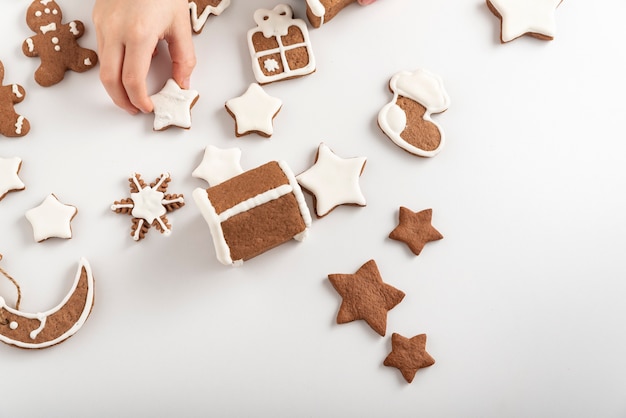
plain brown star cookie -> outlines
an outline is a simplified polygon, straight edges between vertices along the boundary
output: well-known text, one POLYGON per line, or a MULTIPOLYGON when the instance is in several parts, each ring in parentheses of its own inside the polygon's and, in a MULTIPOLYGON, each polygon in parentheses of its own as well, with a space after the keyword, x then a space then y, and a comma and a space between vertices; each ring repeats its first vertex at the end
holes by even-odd
POLYGON ((371 260, 366 263, 354 274, 329 274, 328 278, 333 286, 343 299, 337 317, 337 323, 342 324, 361 319, 365 320, 379 335, 384 336, 386 332, 387 312, 401 302, 405 295, 403 292, 383 282, 375 261, 371 260))
POLYGON ((421 334, 409 339, 397 333, 392 333, 392 352, 385 358, 383 365, 398 368, 407 382, 411 383, 418 370, 433 365, 436 361, 425 351, 426 341, 426 334, 421 334))
POLYGON ((399 214, 399 225, 390 233, 389 238, 400 241, 405 242, 416 256, 420 254, 426 243, 433 241, 442 239, 443 235, 432 226, 432 209, 428 209, 418 212, 414 212, 405 207, 400 207, 399 214))

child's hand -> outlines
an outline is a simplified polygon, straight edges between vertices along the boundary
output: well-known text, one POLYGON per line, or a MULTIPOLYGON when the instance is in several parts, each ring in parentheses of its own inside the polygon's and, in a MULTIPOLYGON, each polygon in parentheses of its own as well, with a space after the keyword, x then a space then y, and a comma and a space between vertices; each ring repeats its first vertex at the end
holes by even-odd
POLYGON ((100 78, 106 90, 116 104, 132 114, 153 111, 153 105, 147 93, 146 80, 153 54, 159 40, 163 39, 167 42, 172 62, 172 78, 183 88, 189 88, 189 80, 196 63, 190 24, 188 0, 96 0, 93 12, 93 19, 96 31, 100 63, 100 78))
POLYGON ((368 5, 376 1, 377 0, 358 0, 358 3, 361 5, 368 5))

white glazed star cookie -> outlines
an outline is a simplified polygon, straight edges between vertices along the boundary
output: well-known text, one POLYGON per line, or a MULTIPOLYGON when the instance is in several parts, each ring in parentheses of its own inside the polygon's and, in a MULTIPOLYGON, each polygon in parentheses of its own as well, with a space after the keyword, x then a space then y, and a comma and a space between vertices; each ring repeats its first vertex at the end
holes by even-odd
POLYGON ((501 20, 501 33, 500 38, 502 43, 506 43, 524 35, 528 35, 543 40, 553 40, 556 30, 556 26, 554 14, 556 9, 563 0, 486 0, 488 8, 501 20))
POLYGON ((35 241, 40 242, 55 237, 69 240, 72 236, 71 222, 77 213, 77 208, 60 202, 54 194, 50 194, 40 205, 27 211, 25 215, 27 219, 31 224, 33 228, 34 236, 35 241))
POLYGON ((208 145, 205 149, 202 161, 192 173, 193 177, 202 179, 208 182, 210 186, 214 186, 240 174, 244 172, 240 164, 241 154, 241 150, 237 148, 221 149, 212 145, 208 145))
POLYGON ((239 137, 253 132, 265 137, 270 137, 273 133, 273 120, 282 107, 282 100, 271 96, 257 83, 251 83, 244 95, 228 100, 225 105, 227 110, 235 120, 236 124, 235 134, 239 137))
POLYGON ((18 175, 21 167, 22 161, 20 158, 14 157, 12 158, 0 158, 0 201, 6 196, 6 194, 12 191, 17 191, 24 190, 25 186, 18 175))
POLYGON ((366 206, 366 201, 359 186, 359 179, 366 163, 366 158, 360 157, 344 159, 339 157, 326 145, 322 143, 319 147, 314 165, 296 177, 300 186, 315 197, 315 212, 318 217, 323 217, 339 205, 349 205, 366 206))
POLYGON ((191 128, 191 109, 195 104, 199 96, 198 92, 194 90, 181 89, 173 79, 169 79, 166 83, 162 90, 150 97, 154 106, 154 130, 159 131, 164 130, 171 126, 175 126, 187 129, 191 128))

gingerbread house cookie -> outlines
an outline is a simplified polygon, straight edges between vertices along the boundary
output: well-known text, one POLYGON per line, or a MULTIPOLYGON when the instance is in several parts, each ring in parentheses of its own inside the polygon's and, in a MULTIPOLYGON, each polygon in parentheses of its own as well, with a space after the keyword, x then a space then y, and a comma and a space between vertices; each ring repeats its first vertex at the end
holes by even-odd
POLYGON ((217 257, 220 262, 226 265, 240 265, 245 261, 292 239, 300 241, 306 238, 311 222, 311 217, 302 192, 291 170, 286 163, 273 161, 243 173, 207 189, 198 188, 193 192, 194 199, 210 229, 217 257))
POLYGON ((264 84, 311 74, 315 71, 316 66, 308 31, 305 21, 293 18, 293 9, 288 5, 280 4, 272 10, 260 9, 254 13, 254 19, 258 26, 248 31, 248 43, 252 61, 252 66, 255 77, 259 84, 264 84))

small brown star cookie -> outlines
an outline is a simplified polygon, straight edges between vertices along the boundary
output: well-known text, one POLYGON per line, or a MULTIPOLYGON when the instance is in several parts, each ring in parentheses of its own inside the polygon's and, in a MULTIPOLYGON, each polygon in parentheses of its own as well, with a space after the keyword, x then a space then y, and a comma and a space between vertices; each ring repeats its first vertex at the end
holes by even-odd
POLYGON ((428 209, 418 212, 414 212, 405 207, 400 207, 399 214, 399 225, 390 233, 389 238, 400 241, 405 242, 416 256, 420 254, 426 243, 442 239, 443 235, 432 226, 432 209, 428 209))
POLYGON ((426 334, 421 334, 409 339, 397 333, 392 333, 392 352, 385 358, 383 365, 398 368, 407 382, 411 383, 418 370, 433 365, 436 361, 425 351, 426 341, 426 334))
POLYGON ((379 335, 384 336, 386 331, 387 312, 401 302, 405 295, 403 292, 383 282, 375 261, 371 260, 366 263, 354 274, 329 274, 328 278, 333 286, 343 299, 337 317, 337 323, 342 324, 361 319, 365 320, 379 335))

